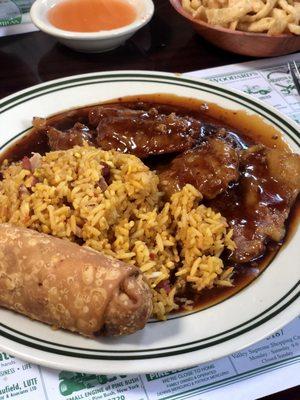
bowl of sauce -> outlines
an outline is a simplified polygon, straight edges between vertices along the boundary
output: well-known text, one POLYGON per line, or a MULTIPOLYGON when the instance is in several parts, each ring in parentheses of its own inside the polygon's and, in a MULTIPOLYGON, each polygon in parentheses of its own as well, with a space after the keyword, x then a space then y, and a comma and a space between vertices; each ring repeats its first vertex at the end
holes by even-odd
POLYGON ((33 23, 42 31, 52 36, 65 45, 78 51, 87 52, 102 52, 111 50, 119 46, 133 35, 138 30, 150 21, 154 11, 154 6, 152 0, 46 0, 36 0, 32 6, 30 12, 33 23))

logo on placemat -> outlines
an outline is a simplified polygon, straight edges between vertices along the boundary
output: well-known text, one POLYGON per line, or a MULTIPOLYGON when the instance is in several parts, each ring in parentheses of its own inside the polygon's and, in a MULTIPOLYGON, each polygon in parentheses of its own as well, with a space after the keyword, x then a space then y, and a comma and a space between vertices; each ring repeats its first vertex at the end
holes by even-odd
MULTIPOLYGON (((78 373, 65 371, 61 371, 59 374, 59 378, 60 382, 59 385, 59 390, 62 395, 65 396, 71 395, 73 393, 85 389, 93 388, 99 385, 104 385, 110 382, 115 381, 118 377, 116 376, 99 375, 78 373)), ((124 378, 127 375, 120 375, 119 377, 124 378)))

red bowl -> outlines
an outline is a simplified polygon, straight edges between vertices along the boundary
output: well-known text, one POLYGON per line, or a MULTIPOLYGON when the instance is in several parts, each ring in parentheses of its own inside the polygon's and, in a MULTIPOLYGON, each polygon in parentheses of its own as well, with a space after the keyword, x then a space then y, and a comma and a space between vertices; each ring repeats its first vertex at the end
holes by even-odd
POLYGON ((182 8, 181 0, 169 0, 174 9, 185 18, 203 38, 220 48, 234 53, 256 57, 270 57, 293 53, 300 50, 300 36, 283 34, 285 35, 270 36, 262 33, 251 33, 239 31, 235 31, 220 27, 216 27, 199 20, 193 19, 191 15, 182 8))

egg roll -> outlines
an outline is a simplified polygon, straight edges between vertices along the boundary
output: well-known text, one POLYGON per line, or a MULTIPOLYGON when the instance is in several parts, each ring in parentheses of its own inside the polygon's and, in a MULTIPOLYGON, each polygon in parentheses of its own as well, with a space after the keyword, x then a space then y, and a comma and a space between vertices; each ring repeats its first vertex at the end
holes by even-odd
POLYGON ((144 327, 152 312, 152 297, 150 289, 139 269, 90 249, 63 239, 57 238, 28 229, 0 223, 0 306, 10 309, 36 320, 90 337, 101 335, 110 336, 130 334, 144 327))

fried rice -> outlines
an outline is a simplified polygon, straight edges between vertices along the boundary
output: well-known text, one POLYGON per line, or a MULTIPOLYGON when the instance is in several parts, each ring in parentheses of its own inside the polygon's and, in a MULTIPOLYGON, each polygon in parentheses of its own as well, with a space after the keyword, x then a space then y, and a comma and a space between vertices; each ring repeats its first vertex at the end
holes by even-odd
POLYGON ((19 162, 9 164, 6 160, 1 167, 3 178, 0 182, 0 223, 7 222, 70 240, 87 246, 123 261, 136 265, 146 276, 153 293, 153 316, 159 319, 165 319, 168 313, 178 309, 190 309, 194 302, 185 298, 183 294, 187 286, 198 292, 206 288, 232 285, 233 267, 225 267, 220 256, 225 248, 232 250, 236 247, 232 239, 232 232, 223 216, 200 203, 203 197, 196 188, 188 184, 181 191, 174 194, 167 203, 163 198, 163 193, 159 191, 159 179, 155 172, 150 170, 138 157, 113 151, 105 151, 87 145, 64 151, 52 151, 41 157, 35 154, 31 160, 25 158, 19 162))

